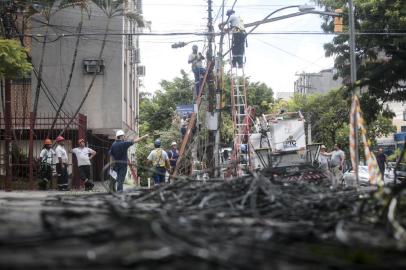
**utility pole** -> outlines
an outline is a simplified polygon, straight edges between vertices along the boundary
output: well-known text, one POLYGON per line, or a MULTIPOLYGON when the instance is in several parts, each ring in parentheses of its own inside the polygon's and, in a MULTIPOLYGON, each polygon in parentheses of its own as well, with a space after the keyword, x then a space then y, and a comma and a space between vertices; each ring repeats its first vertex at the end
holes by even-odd
MULTIPOLYGON (((353 88, 353 96, 357 95, 357 91, 355 85, 357 78, 356 73, 356 69, 355 46, 355 26, 354 11, 353 0, 349 0, 349 18, 350 34, 349 38, 350 52, 350 64, 351 80, 351 84, 353 88)), ((359 173, 358 168, 359 162, 358 139, 358 131, 357 114, 354 114, 355 136, 354 141, 355 139, 355 162, 356 168, 354 168, 356 179, 357 187, 359 184, 359 173)))
MULTIPOLYGON (((208 144, 206 148, 206 152, 207 164, 208 172, 210 177, 214 177, 215 167, 216 164, 215 159, 214 147, 216 140, 216 135, 218 127, 218 115, 216 111, 216 88, 214 82, 213 65, 210 65, 209 68, 207 80, 208 82, 208 103, 206 117, 206 122, 208 130, 208 144)), ((208 62, 213 63, 213 52, 214 34, 212 12, 212 0, 208 0, 208 49, 206 57, 208 62)))
MULTIPOLYGON (((218 127, 216 132, 215 143, 214 154, 215 152, 215 167, 217 168, 215 171, 215 176, 218 177, 220 176, 220 151, 219 151, 221 132, 220 134, 221 120, 221 107, 223 96, 223 68, 223 51, 224 31, 221 31, 220 39, 219 44, 219 50, 217 54, 215 68, 216 66, 216 110, 218 113, 218 127)), ((225 0, 223 0, 221 10, 222 8, 222 21, 224 21, 224 14, 225 0)))
POLYGON ((5 167, 6 171, 5 186, 5 190, 7 191, 11 191, 12 169, 11 146, 12 134, 12 130, 11 107, 11 81, 9 78, 5 78, 5 106, 4 110, 5 126, 5 167))

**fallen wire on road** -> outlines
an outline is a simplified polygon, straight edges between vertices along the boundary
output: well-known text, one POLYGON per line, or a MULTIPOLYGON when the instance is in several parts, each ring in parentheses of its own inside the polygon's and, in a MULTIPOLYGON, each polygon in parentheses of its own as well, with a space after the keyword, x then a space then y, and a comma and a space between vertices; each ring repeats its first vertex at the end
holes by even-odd
POLYGON ((406 268, 404 227, 406 223, 406 205, 405 184, 382 190, 331 189, 326 179, 290 181, 270 179, 260 174, 227 181, 216 179, 205 181, 181 180, 149 190, 139 189, 121 194, 59 195, 49 195, 40 201, 28 198, 20 199, 0 199, 0 219, 2 226, 0 234, 0 267, 4 269, 22 269, 27 267, 59 269, 65 268, 78 269, 147 269, 246 269, 250 268, 271 269, 351 269, 356 267, 371 268, 406 268))

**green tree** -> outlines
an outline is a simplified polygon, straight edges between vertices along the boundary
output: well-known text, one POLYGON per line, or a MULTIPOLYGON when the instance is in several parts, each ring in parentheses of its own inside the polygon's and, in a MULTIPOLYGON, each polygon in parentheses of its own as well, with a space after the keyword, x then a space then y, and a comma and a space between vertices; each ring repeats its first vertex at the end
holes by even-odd
MULTIPOLYGON (((174 128, 179 135, 178 124, 173 122, 175 115, 176 105, 183 104, 193 104, 193 94, 192 90, 194 86, 194 81, 190 79, 185 71, 181 69, 179 77, 175 77, 172 81, 163 80, 160 82, 161 90, 156 91, 153 97, 142 95, 140 106, 140 118, 141 124, 140 129, 142 134, 160 131, 158 132, 162 133, 174 128)), ((257 115, 265 113, 270 109, 270 105, 273 101, 273 91, 266 84, 257 82, 247 82, 247 90, 248 105, 253 106, 257 109, 257 115)), ((233 138, 233 131, 230 106, 231 101, 230 92, 230 78, 227 76, 224 92, 224 99, 227 105, 221 112, 221 140, 222 144, 229 144, 233 138)), ((178 140, 179 138, 175 136, 171 140, 178 140)))
POLYGON ((168 130, 172 125, 173 116, 175 116, 176 106, 180 104, 193 104, 193 96, 192 89, 194 82, 188 78, 187 73, 181 69, 181 77, 177 77, 172 81, 162 80, 160 83, 162 89, 155 92, 155 94, 152 98, 146 95, 141 98, 140 107, 141 133, 149 133, 155 131, 159 131, 168 130))
MULTIPOLYGON (((274 101, 273 92, 272 88, 268 87, 265 83, 257 82, 250 82, 248 77, 246 80, 247 96, 247 105, 256 108, 256 115, 261 115, 268 112, 271 108, 271 105, 274 101)), ((225 81, 225 85, 223 94, 226 105, 226 107, 231 107, 231 94, 230 96, 231 88, 231 80, 230 76, 226 76, 225 81)))
MULTIPOLYGON (((349 131, 349 104, 346 97, 346 91, 342 89, 333 90, 326 94, 315 94, 307 96, 301 95, 295 95, 289 102, 280 102, 282 106, 277 103, 274 107, 282 107, 288 111, 296 111, 301 110, 305 116, 307 122, 311 122, 312 138, 314 142, 322 143, 331 148, 335 143, 339 143, 344 146, 348 145, 349 131)), ((391 118, 380 113, 376 120, 366 125, 367 135, 373 146, 376 142, 376 138, 380 137, 387 136, 395 131, 391 118)), ((360 150, 362 144, 360 139, 360 150)))
POLYGON ((256 82, 251 82, 248 84, 247 97, 247 102, 249 106, 251 106, 255 107, 256 111, 256 115, 261 115, 268 112, 271 108, 270 104, 274 103, 274 99, 273 94, 274 96, 273 90, 264 83, 256 82))
POLYGON ((31 70, 31 64, 27 61, 25 49, 20 46, 18 42, 14 40, 10 40, 0 39, 0 77, 14 78, 25 75, 31 70))
MULTIPOLYGON (((365 35, 356 35, 356 42, 357 72, 361 87, 367 87, 367 92, 362 95, 361 100, 362 108, 365 114, 366 121, 370 123, 377 119, 380 113, 384 108, 383 104, 388 101, 400 101, 406 99, 406 94, 404 82, 406 79, 406 36, 401 34, 406 28, 406 2, 403 0, 354 0, 356 23, 356 31, 364 33, 370 32, 371 34, 365 35)), ((348 79, 350 73, 348 35, 339 35, 334 37, 331 43, 325 44, 326 56, 335 56, 335 66, 339 71, 338 75, 344 78, 348 79)), ((315 0, 313 1, 329 10, 333 10, 337 8, 343 8, 344 12, 343 20, 344 27, 344 31, 348 33, 348 10, 346 6, 348 0, 315 0)), ((333 17, 326 17, 322 28, 327 32, 333 32, 333 17)))

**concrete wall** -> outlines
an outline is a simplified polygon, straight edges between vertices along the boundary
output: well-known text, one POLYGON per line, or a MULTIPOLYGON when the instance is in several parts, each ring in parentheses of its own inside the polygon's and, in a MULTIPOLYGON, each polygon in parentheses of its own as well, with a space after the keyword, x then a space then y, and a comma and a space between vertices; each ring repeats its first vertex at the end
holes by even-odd
MULTIPOLYGON (((88 116, 88 128, 97 133, 110 133, 114 129, 123 128, 123 107, 124 75, 124 37, 120 35, 108 35, 107 40, 102 58, 105 66, 104 75, 97 75, 92 89, 80 112, 88 116)), ((55 99, 59 103, 65 90, 69 76, 75 47, 76 40, 75 36, 58 38, 51 34, 65 34, 74 33, 80 21, 81 13, 79 8, 67 8, 52 15, 48 32, 50 36, 45 51, 43 70, 43 79, 55 99)), ((90 5, 91 14, 90 19, 85 12, 82 33, 96 33, 101 35, 82 36, 80 40, 77 58, 70 90, 63 107, 70 115, 74 112, 83 98, 92 79, 92 75, 83 73, 83 60, 89 58, 98 58, 104 36, 105 28, 108 20, 106 15, 94 4, 90 5)), ((109 33, 119 33, 123 31, 123 16, 118 16, 110 19, 109 33)), ((34 39, 32 43, 32 57, 34 66, 39 67, 41 55, 41 43, 34 39)), ((38 112, 44 112, 55 111, 44 94, 41 90, 39 101, 38 112)), ((33 33, 45 33, 47 27, 42 23, 33 21, 33 33)), ((32 89, 32 100, 34 101, 37 80, 33 77, 32 89)), ((44 21, 43 16, 35 19, 44 21)))

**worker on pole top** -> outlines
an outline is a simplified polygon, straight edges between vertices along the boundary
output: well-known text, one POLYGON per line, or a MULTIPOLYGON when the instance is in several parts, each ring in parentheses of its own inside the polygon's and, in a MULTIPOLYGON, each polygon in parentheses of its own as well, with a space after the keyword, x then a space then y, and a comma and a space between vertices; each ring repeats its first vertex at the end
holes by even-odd
POLYGON ((232 44, 231 48, 232 54, 232 66, 236 68, 238 63, 238 68, 243 68, 243 59, 245 50, 245 46, 246 34, 243 21, 240 17, 235 15, 235 11, 231 9, 227 11, 228 20, 224 23, 219 24, 219 29, 223 29, 226 23, 229 22, 229 28, 223 31, 232 31, 233 36, 232 39, 232 44))
POLYGON ((194 74, 195 82, 195 86, 196 98, 197 96, 198 98, 201 81, 205 72, 205 68, 203 66, 203 60, 205 59, 201 52, 198 52, 198 46, 193 44, 192 48, 192 52, 189 57, 188 59, 188 63, 192 65, 192 70, 194 74))

